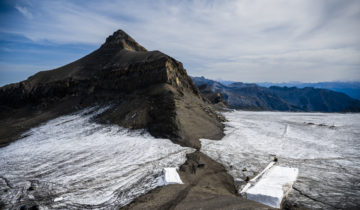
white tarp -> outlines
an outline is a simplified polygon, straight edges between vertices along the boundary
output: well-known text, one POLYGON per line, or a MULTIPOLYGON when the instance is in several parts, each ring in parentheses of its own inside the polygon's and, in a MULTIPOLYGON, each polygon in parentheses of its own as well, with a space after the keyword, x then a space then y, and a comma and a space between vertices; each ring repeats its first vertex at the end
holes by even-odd
POLYGON ((268 170, 254 186, 249 188, 245 193, 245 194, 248 199, 256 201, 275 208, 279 208, 282 200, 284 196, 286 196, 291 189, 293 184, 296 180, 298 175, 298 168, 293 168, 274 166, 268 170))
POLYGON ((54 199, 54 202, 62 201, 63 199, 63 197, 58 197, 54 199))
POLYGON ((253 178, 241 189, 240 194, 244 194, 251 186, 255 184, 260 177, 272 167, 275 163, 273 160, 272 162, 268 164, 266 168, 256 176, 253 178))
POLYGON ((176 168, 164 168, 163 171, 163 179, 164 185, 173 184, 183 184, 183 183, 180 178, 179 174, 177 172, 176 168))

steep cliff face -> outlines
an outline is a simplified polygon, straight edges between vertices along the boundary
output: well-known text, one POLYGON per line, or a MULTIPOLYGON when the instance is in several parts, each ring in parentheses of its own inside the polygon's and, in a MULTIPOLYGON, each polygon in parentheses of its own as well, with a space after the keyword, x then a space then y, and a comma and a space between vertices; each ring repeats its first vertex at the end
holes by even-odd
POLYGON ((148 51, 123 31, 119 30, 107 38, 105 43, 97 50, 86 56, 74 62, 54 70, 44 71, 38 73, 21 82, 0 87, 0 115, 2 119, 0 123, 0 144, 5 145, 19 137, 20 133, 40 123, 60 115, 78 110, 88 106, 111 104, 112 108, 99 117, 98 121, 104 123, 114 123, 122 126, 139 129, 141 128, 148 129, 151 134, 157 137, 165 137, 187 146, 200 147, 198 137, 217 138, 222 137, 222 130, 221 117, 216 114, 209 103, 200 96, 199 92, 180 62, 158 51, 148 51))

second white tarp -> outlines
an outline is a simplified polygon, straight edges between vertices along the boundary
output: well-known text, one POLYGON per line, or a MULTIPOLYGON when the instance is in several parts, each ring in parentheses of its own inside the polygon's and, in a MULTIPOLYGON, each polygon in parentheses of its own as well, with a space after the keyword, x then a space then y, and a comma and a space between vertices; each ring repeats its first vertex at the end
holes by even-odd
POLYGON ((163 183, 164 185, 173 184, 183 184, 183 183, 180 178, 179 174, 177 172, 176 168, 164 168, 163 171, 163 183))
POLYGON ((276 166, 273 166, 264 174, 256 184, 248 189, 245 194, 248 199, 256 201, 275 208, 280 208, 281 202, 282 200, 292 188, 293 183, 296 181, 298 174, 298 168, 292 168, 276 166))

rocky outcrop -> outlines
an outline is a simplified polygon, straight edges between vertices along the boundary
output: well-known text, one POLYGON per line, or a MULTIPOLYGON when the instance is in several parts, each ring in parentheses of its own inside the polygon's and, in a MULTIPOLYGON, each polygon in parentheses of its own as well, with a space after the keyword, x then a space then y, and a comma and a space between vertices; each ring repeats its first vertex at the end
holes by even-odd
POLYGON ((40 123, 63 114, 72 112, 85 107, 106 104, 111 104, 112 108, 100 116, 97 120, 103 123, 114 123, 126 127, 138 129, 142 128, 147 130, 156 137, 170 138, 179 144, 199 148, 199 138, 221 138, 223 126, 221 122, 222 118, 216 114, 212 107, 200 94, 180 62, 158 51, 148 51, 123 31, 119 30, 107 38, 105 43, 97 50, 86 56, 74 62, 54 70, 42 71, 21 82, 0 87, 0 115, 1 119, 0 126, 0 142, 3 146, 18 138, 20 133, 40 123))
POLYGON ((213 92, 211 86, 206 84, 203 84, 198 86, 200 93, 206 98, 213 104, 217 105, 221 107, 226 107, 227 105, 227 103, 222 93, 218 92, 217 93, 213 92))

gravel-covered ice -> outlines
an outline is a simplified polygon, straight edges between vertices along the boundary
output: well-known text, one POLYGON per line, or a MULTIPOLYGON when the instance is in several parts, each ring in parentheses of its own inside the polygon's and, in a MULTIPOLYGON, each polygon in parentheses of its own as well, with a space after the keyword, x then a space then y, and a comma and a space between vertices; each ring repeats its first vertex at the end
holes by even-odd
POLYGON ((360 129, 360 114, 316 113, 261 112, 235 111, 223 113, 227 119, 225 130, 225 137, 219 141, 201 139, 202 145, 201 151, 208 155, 213 159, 223 164, 231 175, 237 180, 245 180, 247 176, 251 178, 263 170, 276 155, 279 161, 277 165, 295 168, 299 168, 299 175, 287 200, 294 204, 302 205, 311 209, 336 209, 352 208, 360 206, 360 129))
POLYGON ((100 113, 105 109, 91 108, 75 114, 59 117, 29 131, 19 140, 6 147, 0 149, 0 201, 8 208, 18 209, 22 205, 37 202, 43 208, 52 209, 56 208, 67 209, 92 208, 115 208, 125 205, 138 196, 145 193, 159 185, 163 168, 168 167, 177 167, 185 162, 187 153, 192 153, 193 149, 179 146, 166 139, 158 139, 154 138, 144 131, 133 131, 112 125, 103 125, 90 121, 94 116, 100 113))

